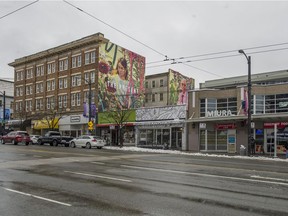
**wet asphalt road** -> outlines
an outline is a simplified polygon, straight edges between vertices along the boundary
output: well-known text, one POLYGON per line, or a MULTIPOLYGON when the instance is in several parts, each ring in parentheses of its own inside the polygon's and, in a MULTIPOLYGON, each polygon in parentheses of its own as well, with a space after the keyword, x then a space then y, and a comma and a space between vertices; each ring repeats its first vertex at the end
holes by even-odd
POLYGON ((231 216, 269 215, 288 216, 288 162, 283 162, 204 157, 163 154, 115 151, 104 149, 89 149, 42 146, 19 146, 7 145, 0 145, 0 216, 32 216, 59 215, 63 216, 80 215, 113 215, 117 216, 142 215, 176 216, 195 215, 227 215, 231 216))

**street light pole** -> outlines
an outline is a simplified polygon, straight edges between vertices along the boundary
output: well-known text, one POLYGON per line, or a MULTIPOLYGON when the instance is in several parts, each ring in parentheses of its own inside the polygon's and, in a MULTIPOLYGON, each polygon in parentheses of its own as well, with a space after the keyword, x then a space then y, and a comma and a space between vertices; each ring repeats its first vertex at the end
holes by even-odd
MULTIPOLYGON (((245 52, 242 50, 237 51, 242 54, 246 57, 248 66, 248 85, 247 83, 248 91, 248 110, 247 108, 248 116, 247 122, 248 126, 247 130, 248 136, 248 156, 250 156, 251 152, 251 119, 251 56, 247 56, 245 52)), ((246 105, 247 107, 247 104, 246 105)))

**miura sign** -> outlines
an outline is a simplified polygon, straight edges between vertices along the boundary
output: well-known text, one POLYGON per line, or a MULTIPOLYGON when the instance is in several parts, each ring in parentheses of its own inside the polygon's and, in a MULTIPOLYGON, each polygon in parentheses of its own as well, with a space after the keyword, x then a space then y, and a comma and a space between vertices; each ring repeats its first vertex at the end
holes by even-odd
POLYGON ((230 110, 215 110, 213 111, 207 111, 206 116, 207 117, 221 117, 230 116, 234 116, 236 115, 231 113, 233 112, 230 110))

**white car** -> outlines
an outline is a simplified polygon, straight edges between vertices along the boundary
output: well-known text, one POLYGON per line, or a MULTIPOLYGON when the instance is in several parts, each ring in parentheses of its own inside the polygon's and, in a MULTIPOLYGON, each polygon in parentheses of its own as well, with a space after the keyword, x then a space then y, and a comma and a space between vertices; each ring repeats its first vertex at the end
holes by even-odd
POLYGON ((32 143, 33 144, 37 144, 38 142, 38 138, 41 136, 39 135, 30 135, 30 136, 32 143))
POLYGON ((106 144, 106 141, 102 138, 97 136, 83 135, 76 138, 74 138, 74 139, 70 141, 70 146, 73 148, 77 147, 81 147, 83 148, 85 147, 89 149, 93 147, 100 149, 106 144))

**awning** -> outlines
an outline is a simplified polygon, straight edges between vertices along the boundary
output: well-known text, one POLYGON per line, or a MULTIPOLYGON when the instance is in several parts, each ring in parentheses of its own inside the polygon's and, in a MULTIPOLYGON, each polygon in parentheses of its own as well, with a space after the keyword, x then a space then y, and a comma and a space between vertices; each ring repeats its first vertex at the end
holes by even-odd
POLYGON ((51 121, 45 120, 33 120, 32 123, 34 129, 38 130, 43 129, 47 129, 51 128, 52 130, 51 125, 54 125, 54 128, 52 129, 58 129, 59 127, 58 122, 59 122, 58 118, 53 119, 55 120, 49 120, 51 121))

